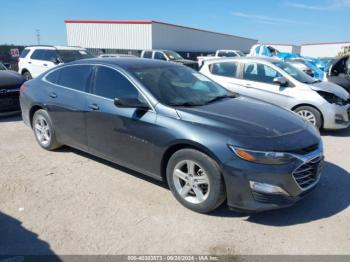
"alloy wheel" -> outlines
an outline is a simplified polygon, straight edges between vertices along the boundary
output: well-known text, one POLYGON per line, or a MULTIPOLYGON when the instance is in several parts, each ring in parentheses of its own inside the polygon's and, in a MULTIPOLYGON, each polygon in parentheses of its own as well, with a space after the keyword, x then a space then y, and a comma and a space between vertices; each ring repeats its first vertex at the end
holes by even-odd
POLYGON ((316 126, 317 122, 316 117, 313 113, 307 110, 301 110, 297 112, 299 116, 300 115, 303 118, 311 123, 315 126, 316 126))
POLYGON ((173 178, 175 187, 180 196, 187 201, 193 204, 199 204, 203 202, 208 198, 210 191, 210 182, 205 170, 198 164, 193 161, 189 160, 185 160, 178 163, 175 167, 173 173, 173 178))
POLYGON ((36 119, 34 125, 35 134, 38 140, 41 145, 46 146, 50 143, 51 139, 51 133, 49 125, 47 121, 43 116, 39 115, 36 119))

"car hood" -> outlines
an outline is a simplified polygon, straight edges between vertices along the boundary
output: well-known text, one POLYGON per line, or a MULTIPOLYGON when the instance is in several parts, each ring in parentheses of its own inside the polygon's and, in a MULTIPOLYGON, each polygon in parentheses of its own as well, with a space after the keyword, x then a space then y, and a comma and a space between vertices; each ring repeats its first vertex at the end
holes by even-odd
POLYGON ((338 85, 334 84, 335 83, 328 82, 322 81, 324 82, 321 82, 313 84, 310 85, 313 90, 318 91, 323 91, 327 92, 332 93, 345 100, 348 100, 349 98, 349 93, 343 88, 338 85))
POLYGON ((175 60, 171 60, 172 62, 184 64, 196 64, 196 62, 191 60, 183 59, 179 59, 175 60))
POLYGON ((306 128, 307 124, 304 120, 293 113, 282 108, 256 100, 244 97, 239 97, 235 98, 227 99, 217 102, 211 103, 207 105, 194 107, 182 107, 177 109, 180 118, 184 120, 200 124, 210 125, 221 128, 228 129, 230 133, 241 136, 260 137, 274 137, 298 132, 306 128))
POLYGON ((21 84, 25 81, 24 77, 18 73, 14 71, 8 70, 4 71, 0 71, 0 87, 12 87, 17 86, 21 84))
POLYGON ((320 143, 320 136, 318 130, 296 114, 288 110, 266 103, 257 100, 244 97, 238 97, 236 98, 228 99, 202 106, 195 107, 177 108, 177 113, 182 120, 190 122, 195 125, 205 126, 206 131, 213 130, 216 134, 227 137, 227 143, 230 144, 247 148, 253 148, 256 150, 291 151, 320 143))

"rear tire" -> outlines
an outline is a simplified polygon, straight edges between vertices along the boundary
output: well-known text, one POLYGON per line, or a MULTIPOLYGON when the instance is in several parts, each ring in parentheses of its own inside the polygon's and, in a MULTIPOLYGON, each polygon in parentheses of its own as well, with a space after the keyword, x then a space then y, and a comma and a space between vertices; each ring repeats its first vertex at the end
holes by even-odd
POLYGON ((169 160, 167 167, 167 179, 170 189, 177 200, 184 206, 196 212, 203 213, 208 213, 214 210, 223 203, 226 198, 224 183, 217 163, 211 158, 205 154, 196 150, 190 149, 183 149, 174 153, 169 160))
POLYGON ((300 116, 311 123, 312 124, 319 129, 321 129, 323 125, 322 117, 320 112, 316 109, 310 106, 301 106, 293 110, 300 116))
POLYGON ((40 109, 35 112, 32 121, 33 132, 38 143, 41 147, 47 150, 54 150, 62 146, 62 145, 57 141, 55 131, 50 117, 46 110, 40 109))
POLYGON ((32 79, 32 74, 31 76, 30 72, 26 71, 23 73, 23 76, 25 79, 27 81, 32 79))

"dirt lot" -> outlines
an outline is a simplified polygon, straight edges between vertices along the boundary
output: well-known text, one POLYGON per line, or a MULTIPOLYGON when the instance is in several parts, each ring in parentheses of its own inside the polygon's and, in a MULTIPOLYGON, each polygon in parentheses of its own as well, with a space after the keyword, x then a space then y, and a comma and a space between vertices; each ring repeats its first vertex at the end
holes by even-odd
POLYGON ((350 254, 350 160, 350 130, 324 133, 326 163, 321 183, 314 193, 293 207, 288 209, 241 217, 222 206, 215 214, 203 215, 189 211, 176 202, 167 188, 162 184, 130 171, 67 147, 55 152, 46 152, 38 146, 29 128, 25 126, 19 118, 0 119, 0 254, 170 254, 344 254, 350 254))

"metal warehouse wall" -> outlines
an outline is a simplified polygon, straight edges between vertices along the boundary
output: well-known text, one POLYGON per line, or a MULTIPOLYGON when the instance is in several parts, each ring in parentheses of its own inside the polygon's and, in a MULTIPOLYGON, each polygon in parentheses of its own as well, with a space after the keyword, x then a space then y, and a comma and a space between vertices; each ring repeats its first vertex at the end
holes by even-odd
POLYGON ((152 48, 152 41, 151 32, 152 34, 151 24, 126 24, 104 23, 76 23, 66 22, 67 36, 67 41, 69 46, 79 46, 87 48, 114 49, 139 50, 152 48))
POLYGON ((178 51, 199 52, 212 52, 218 49, 237 49, 245 52, 249 52, 252 45, 256 44, 257 40, 234 36, 199 30, 183 27, 173 25, 169 25, 155 22, 152 25, 152 45, 153 49, 169 49, 178 51))
POLYGON ((312 44, 302 45, 301 49, 301 53, 303 56, 320 57, 332 57, 336 56, 339 52, 341 52, 343 47, 348 46, 350 46, 350 42, 344 43, 330 43, 312 44))

